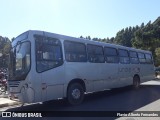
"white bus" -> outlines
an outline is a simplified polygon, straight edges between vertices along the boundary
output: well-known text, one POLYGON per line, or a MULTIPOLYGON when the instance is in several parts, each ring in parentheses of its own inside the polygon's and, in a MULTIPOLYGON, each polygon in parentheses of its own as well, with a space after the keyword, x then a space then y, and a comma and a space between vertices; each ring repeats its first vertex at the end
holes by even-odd
POLYGON ((141 82, 145 82, 154 78, 154 68, 152 54, 151 52, 122 46, 113 44, 108 44, 106 43, 83 39, 66 36, 42 31, 29 30, 15 38, 15 39, 12 43, 12 48, 10 54, 9 75, 9 79, 8 81, 10 94, 12 99, 19 99, 23 103, 28 103, 43 102, 61 98, 67 98, 68 102, 73 105, 80 104, 83 100, 84 94, 92 92, 102 91, 108 89, 132 85, 136 88, 138 88, 141 82))

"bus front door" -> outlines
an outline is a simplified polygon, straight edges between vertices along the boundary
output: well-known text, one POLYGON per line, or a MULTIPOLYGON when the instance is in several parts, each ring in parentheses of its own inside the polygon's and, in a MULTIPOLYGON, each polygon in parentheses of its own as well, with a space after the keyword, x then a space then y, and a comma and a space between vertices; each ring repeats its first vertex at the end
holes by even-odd
POLYGON ((42 73, 42 96, 45 98, 42 98, 47 100, 45 101, 47 101, 59 98, 63 98, 64 96, 64 85, 65 81, 64 72, 64 66, 59 66, 59 67, 46 71, 42 73))

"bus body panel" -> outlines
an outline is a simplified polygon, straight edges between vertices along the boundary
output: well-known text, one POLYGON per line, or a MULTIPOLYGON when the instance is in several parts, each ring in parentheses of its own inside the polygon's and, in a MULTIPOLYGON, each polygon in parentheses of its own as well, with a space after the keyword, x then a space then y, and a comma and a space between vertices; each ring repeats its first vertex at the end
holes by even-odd
POLYGON ((133 78, 132 78, 130 70, 130 65, 126 64, 119 64, 118 71, 119 81, 122 87, 123 86, 129 85, 130 81, 132 81, 133 78))
POLYGON ((49 100, 60 98, 62 98, 64 96, 63 93, 63 88, 65 83, 64 79, 65 81, 65 75, 64 66, 62 66, 64 65, 60 66, 57 68, 43 72, 44 73, 38 73, 41 74, 42 78, 41 76, 41 82, 42 90, 41 88, 43 98, 42 98, 44 101, 49 100))
POLYGON ((141 70, 141 75, 142 81, 140 82, 145 82, 154 78, 154 66, 151 64, 143 64, 145 65, 140 65, 141 67, 140 66, 141 70))
POLYGON ((103 43, 76 38, 46 32, 38 31, 29 31, 28 40, 31 44, 31 67, 29 72, 25 80, 21 80, 17 81, 11 80, 9 82, 10 92, 17 96, 22 102, 27 103, 42 102, 55 99, 67 97, 67 90, 69 83, 73 80, 77 79, 81 79, 85 84, 86 89, 86 93, 100 91, 113 88, 121 87, 133 84, 133 78, 136 74, 140 77, 140 81, 143 82, 150 80, 154 78, 154 64, 135 64, 107 63, 106 61, 103 63, 92 63, 88 61, 86 62, 68 62, 65 57, 64 41, 68 40, 78 42, 84 43, 85 45, 89 44, 98 45, 103 47, 112 47, 117 49, 124 49, 128 51, 142 52, 144 53, 151 54, 151 52, 147 51, 134 49, 112 44, 103 43), (41 72, 37 72, 36 63, 36 45, 34 35, 36 34, 47 37, 51 37, 60 40, 62 46, 63 64, 57 67, 41 72), (16 87, 12 87, 16 85, 16 87))
POLYGON ((115 88, 120 86, 119 82, 118 73, 118 65, 114 63, 104 63, 102 67, 101 65, 101 74, 100 75, 104 78, 102 78, 104 81, 104 85, 105 85, 104 89, 106 89, 115 88))

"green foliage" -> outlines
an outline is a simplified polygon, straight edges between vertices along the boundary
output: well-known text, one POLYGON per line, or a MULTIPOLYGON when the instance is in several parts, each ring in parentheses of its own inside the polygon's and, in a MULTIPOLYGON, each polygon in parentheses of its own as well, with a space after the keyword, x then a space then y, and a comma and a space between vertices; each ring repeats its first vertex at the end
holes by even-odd
POLYGON ((153 54, 153 56, 155 60, 155 64, 156 66, 160 65, 160 62, 157 62, 160 60, 158 60, 159 55, 157 55, 156 50, 156 49, 160 47, 160 17, 158 18, 157 18, 152 24, 150 20, 146 25, 142 27, 142 25, 135 33, 135 37, 132 42, 133 47, 142 49, 151 51, 153 54))
POLYGON ((156 65, 160 65, 160 47, 159 47, 155 49, 156 60, 155 63, 156 65))
POLYGON ((0 69, 2 67, 7 68, 8 66, 8 61, 9 53, 11 46, 11 41, 6 37, 4 37, 0 36, 0 52, 2 56, 0 56, 0 69))

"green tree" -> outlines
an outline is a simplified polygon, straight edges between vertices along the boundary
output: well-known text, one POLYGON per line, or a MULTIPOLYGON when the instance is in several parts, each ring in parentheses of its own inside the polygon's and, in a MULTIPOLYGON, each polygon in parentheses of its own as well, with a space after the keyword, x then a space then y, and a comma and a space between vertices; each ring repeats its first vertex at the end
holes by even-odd
POLYGON ((158 66, 160 65, 160 47, 156 48, 155 52, 156 56, 155 65, 158 66))
POLYGON ((116 37, 115 38, 115 43, 118 44, 129 47, 132 47, 132 45, 131 41, 134 34, 132 31, 132 27, 127 28, 129 27, 125 28, 125 30, 123 29, 117 33, 116 37))
POLYGON ((80 38, 83 38, 83 36, 80 36, 80 38))
POLYGON ((8 61, 9 53, 11 46, 11 41, 6 37, 4 37, 0 36, 0 52, 2 56, 0 56, 0 67, 8 67, 8 61))
POLYGON ((91 40, 91 37, 89 36, 87 36, 86 39, 91 40))

